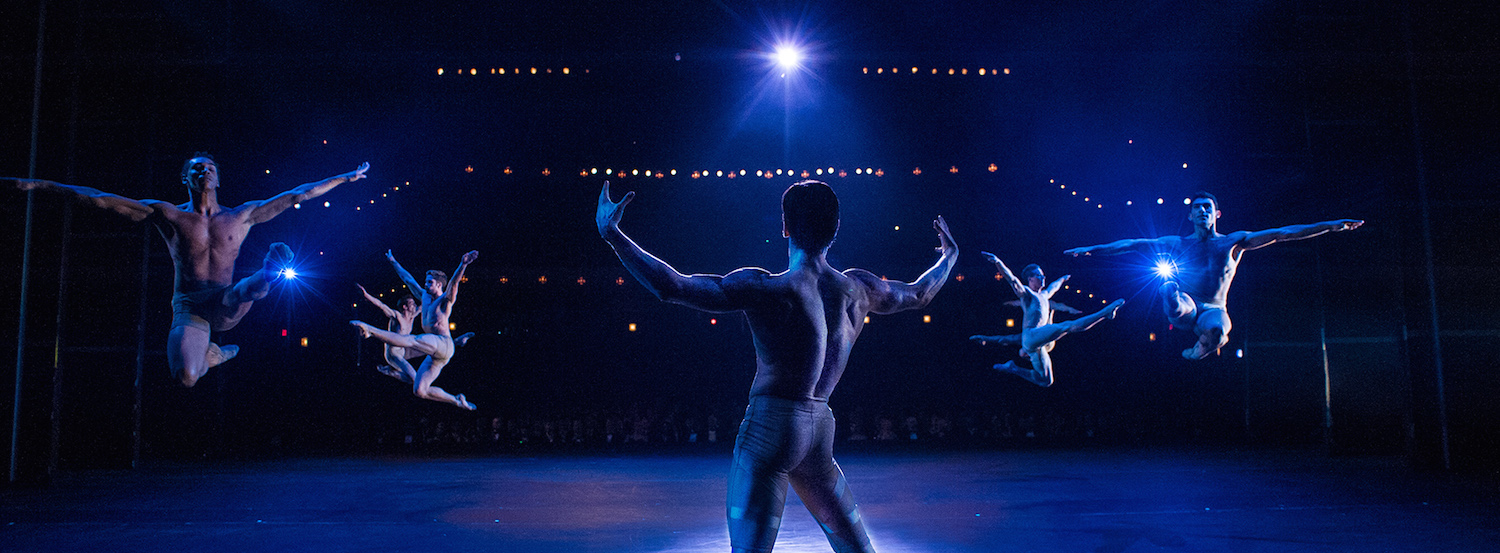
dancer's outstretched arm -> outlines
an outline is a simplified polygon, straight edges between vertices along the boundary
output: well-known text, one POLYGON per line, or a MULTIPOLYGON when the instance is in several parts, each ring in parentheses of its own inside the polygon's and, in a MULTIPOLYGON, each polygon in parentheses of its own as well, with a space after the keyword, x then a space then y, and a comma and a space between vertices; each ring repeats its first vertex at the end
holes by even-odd
POLYGON ((1025 297, 1025 286, 1002 261, 994 254, 982 251, 981 254, 988 260, 995 264, 1006 282, 1011 288, 1016 296, 1019 298, 1025 297))
POLYGON ((407 287, 414 297, 420 298, 424 297, 425 291, 424 287, 396 260, 391 250, 386 251, 386 258, 396 272, 398 276, 407 287))
POLYGON ((252 225, 268 221, 296 204, 321 196, 340 184, 362 179, 369 167, 369 163, 363 163, 356 170, 319 181, 302 185, 267 199, 248 202, 237 209, 250 208, 249 221, 252 225))
POLYGON ((1061 312, 1071 314, 1082 314, 1082 311, 1081 311, 1059 302, 1053 301, 1048 303, 1054 312, 1061 312))
POLYGON ((397 313, 389 307, 383 302, 369 294, 365 288, 356 282, 357 287, 365 298, 373 305, 379 308, 386 317, 393 319, 397 317, 397 313))
POLYGON ((1070 277, 1070 275, 1065 275, 1051 282, 1041 293, 1041 295, 1049 299, 1061 289, 1063 285, 1070 277))
POLYGON ((601 236, 614 250, 624 266, 640 283, 661 300, 711 312, 727 312, 740 310, 748 307, 733 290, 753 286, 770 274, 765 270, 753 268, 740 269, 726 276, 702 274, 684 275, 642 248, 619 229, 624 207, 634 198, 634 192, 627 193, 619 203, 610 198, 609 185, 606 181, 599 197, 596 212, 596 224, 601 236))
POLYGON ((1127 239, 1100 245, 1075 248, 1063 251, 1066 255, 1079 256, 1099 255, 1104 256, 1116 255, 1133 252, 1152 253, 1163 250, 1174 248, 1180 244, 1181 237, 1175 236, 1165 236, 1160 238, 1150 239, 1127 239))
POLYGON ((864 269, 849 269, 843 273, 866 285, 872 313, 885 314, 924 307, 929 304, 946 281, 957 259, 959 250, 944 219, 940 216, 932 223, 940 242, 939 248, 940 258, 914 282, 906 283, 883 279, 864 269))
POLYGON ((23 191, 36 190, 67 193, 73 195, 82 201, 96 207, 120 214, 136 222, 140 222, 161 210, 174 208, 173 204, 156 200, 137 200, 83 186, 68 185, 46 180, 34 179, 2 178, 0 182, 12 183, 18 189, 23 191))
POLYGON ((478 255, 477 249, 466 253, 462 257, 459 265, 450 278, 447 286, 445 287, 443 295, 439 297, 439 302, 445 302, 450 308, 456 299, 459 286, 462 281, 467 266, 477 259, 478 255))
POLYGON ((1237 244, 1243 250, 1253 250, 1282 241, 1292 241, 1305 239, 1331 232, 1337 232, 1359 228, 1365 222, 1361 220, 1343 219, 1306 225, 1295 225, 1261 231, 1236 233, 1239 237, 1237 244))

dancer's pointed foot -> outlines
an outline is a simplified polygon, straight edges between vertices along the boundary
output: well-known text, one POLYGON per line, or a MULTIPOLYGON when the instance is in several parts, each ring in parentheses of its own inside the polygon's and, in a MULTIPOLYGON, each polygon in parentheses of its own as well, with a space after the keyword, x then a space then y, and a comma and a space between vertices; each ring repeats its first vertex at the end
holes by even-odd
POLYGON ((467 332, 454 339, 455 346, 462 346, 466 344, 475 334, 474 332, 467 332))
POLYGON ((400 379, 402 376, 401 372, 393 367, 388 365, 376 366, 377 371, 385 375, 400 379))
POLYGON ((456 403, 458 406, 467 410, 476 410, 476 406, 466 400, 464 394, 457 394, 455 397, 456 403))
POLYGON ((1118 310, 1122 307, 1125 302, 1125 299, 1117 299, 1105 308, 1106 313, 1106 318, 1110 319, 1114 319, 1117 315, 1118 310))
POLYGON ((236 356, 239 350, 239 346, 233 345, 218 346, 217 344, 210 343, 209 348, 206 354, 206 361, 209 368, 216 366, 231 359, 236 356))
POLYGON ((263 263, 263 270, 266 274, 268 279, 288 267, 294 256, 292 251, 285 243, 277 242, 271 245, 263 263))
POLYGON ((1022 378, 1034 384, 1045 387, 1051 384, 1039 381, 1039 376, 1035 370, 1031 369, 1023 368, 1015 364, 1014 361, 1008 361, 1004 363, 993 365, 993 369, 997 370, 1003 373, 1012 374, 1022 378))
POLYGON ((1200 360, 1205 358, 1218 349, 1216 348, 1204 349, 1203 343, 1195 343, 1194 347, 1183 350, 1182 355, 1185 359, 1192 360, 1200 360))
POLYGON ((370 325, 357 320, 353 320, 349 323, 356 327, 363 338, 368 338, 372 336, 372 331, 375 328, 370 325))

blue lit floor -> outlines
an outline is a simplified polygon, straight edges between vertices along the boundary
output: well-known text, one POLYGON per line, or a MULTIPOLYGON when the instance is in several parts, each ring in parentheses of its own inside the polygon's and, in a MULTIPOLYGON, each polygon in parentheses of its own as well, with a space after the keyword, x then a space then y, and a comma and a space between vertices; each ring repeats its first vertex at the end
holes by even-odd
MULTIPOLYGON (((722 512, 728 455, 689 455, 452 459, 322 459, 261 462, 154 465, 137 471, 94 471, 65 474, 44 490, 0 490, 0 542, 6 552, 41 551, 309 551, 699 552, 729 550, 722 512)), ((1500 496, 1492 480, 1415 474, 1396 459, 1331 459, 1317 452, 1207 452, 1196 450, 1033 450, 920 454, 851 453, 840 457, 878 550, 890 552, 1074 551, 1078 552, 1199 551, 1500 551, 1500 496)), ((798 501, 789 503, 777 552, 829 551, 821 532, 798 501)))

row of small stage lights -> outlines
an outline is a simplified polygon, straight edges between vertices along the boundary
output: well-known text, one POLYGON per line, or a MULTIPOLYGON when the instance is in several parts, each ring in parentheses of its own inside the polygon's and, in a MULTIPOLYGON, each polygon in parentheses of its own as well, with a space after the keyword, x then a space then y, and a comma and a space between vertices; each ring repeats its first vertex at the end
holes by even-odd
MULTIPOLYGON (((849 170, 829 167, 810 170, 772 169, 755 170, 753 174, 748 169, 730 170, 696 170, 685 175, 692 179, 713 178, 724 178, 731 179, 751 177, 769 179, 780 177, 800 178, 833 177, 846 178, 850 176, 849 170)), ((580 170, 577 175, 581 177, 600 176, 623 179, 633 177, 662 178, 679 176, 680 172, 674 169, 664 171, 633 169, 629 171, 622 170, 592 168, 580 170)), ((1080 195, 1077 189, 1069 190, 1067 184, 1058 184, 1055 179, 1049 179, 1049 184, 1056 184, 1059 190, 1067 193, 1098 209, 1104 209, 1105 203, 1088 194, 1080 195)), ((860 167, 852 169, 855 176, 866 176, 883 177, 887 174, 882 168, 860 167)), ((388 198, 391 193, 399 192, 403 186, 411 187, 411 181, 405 181, 403 185, 393 186, 387 191, 381 192, 381 198, 388 198)), ((368 205, 376 204, 376 199, 369 199, 366 203, 353 206, 357 211, 368 205)), ((501 172, 506 176, 518 173, 512 167, 505 167, 501 172)), ((538 173, 546 178, 554 174, 549 168, 544 168, 538 173)), ((921 168, 912 168, 911 175, 918 176, 925 174, 921 168)), ((999 167, 991 162, 985 169, 989 172, 996 172, 999 167)), ((951 166, 943 172, 951 174, 959 173, 957 166, 951 166)), ((471 174, 476 171, 473 166, 466 166, 463 172, 471 174)), ((1124 200, 1124 206, 1135 206, 1134 200, 1124 200)), ((332 201, 323 201, 323 208, 332 207, 332 201)), ((1165 199, 1159 196, 1155 203, 1162 206, 1165 199)), ((303 207, 300 203, 293 206, 299 210, 303 207)), ((1184 203, 1190 203, 1189 199, 1184 199, 1184 203)))
MULTIPOLYGON (((495 67, 484 69, 473 67, 467 69, 459 68, 451 70, 440 66, 435 72, 439 76, 478 76, 482 74, 493 75, 537 75, 558 73, 569 76, 575 72, 571 67, 563 67, 559 69, 531 67, 527 68, 513 67, 514 68, 495 67)), ((862 67, 862 74, 884 75, 888 73, 892 75, 937 75, 966 76, 971 74, 971 70, 967 68, 949 68, 945 70, 937 68, 927 70, 917 67, 910 67, 908 72, 896 67, 887 68, 883 67, 862 67)), ((1012 71, 1008 68, 997 69, 979 68, 972 71, 973 74, 980 76, 1010 75, 1012 71)), ((582 69, 581 74, 591 74, 591 69, 582 69)))

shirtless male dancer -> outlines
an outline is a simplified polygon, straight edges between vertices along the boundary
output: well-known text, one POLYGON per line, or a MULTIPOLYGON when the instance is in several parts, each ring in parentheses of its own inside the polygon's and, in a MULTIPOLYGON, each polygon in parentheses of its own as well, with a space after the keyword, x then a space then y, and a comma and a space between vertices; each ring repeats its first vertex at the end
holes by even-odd
POLYGON ((1050 387, 1054 381, 1050 352, 1058 339, 1067 334, 1085 331, 1107 318, 1112 319, 1125 300, 1119 299, 1097 312, 1078 319, 1061 323, 1052 323, 1054 307, 1063 307, 1050 300, 1069 278, 1067 274, 1044 287, 1045 279, 1040 266, 1032 264, 1023 269, 1024 285, 997 256, 988 252, 980 252, 984 257, 995 264, 1016 295, 1024 311, 1021 334, 1002 336, 974 335, 969 339, 981 342, 993 341, 1005 345, 1018 345, 1022 356, 1029 357, 1032 367, 1028 369, 1021 368, 1012 361, 994 365, 994 369, 1019 376, 1042 387, 1050 387))
POLYGON ((449 319, 465 269, 479 256, 477 251, 466 252, 451 279, 440 270, 429 270, 426 274, 425 285, 418 285, 414 277, 398 263, 389 250, 386 257, 413 295, 421 295, 422 334, 413 335, 382 330, 357 320, 351 322, 365 338, 374 337, 387 344, 417 352, 426 356, 418 368, 413 368, 403 355, 386 355, 395 371, 385 373, 413 385, 413 392, 417 397, 452 404, 468 410, 475 410, 475 405, 467 401, 463 394, 453 395, 440 388, 431 385, 454 354, 455 343, 450 334, 449 319))
MULTIPOLYGON (((388 319, 387 330, 399 334, 410 335, 420 311, 415 297, 410 294, 403 295, 397 302, 397 309, 392 309, 373 296, 361 285, 356 283, 356 286, 368 301, 382 311, 388 319)), ((390 359, 396 358, 407 360, 423 356, 420 352, 407 350, 406 348, 385 344, 383 354, 388 364, 376 368, 379 372, 408 383, 412 382, 411 378, 390 359)), ((473 336, 474 332, 468 332, 454 339, 455 346, 461 347, 473 336)))
POLYGON ((238 346, 218 346, 210 341, 210 331, 226 331, 237 325, 255 301, 268 295, 270 283, 291 260, 294 253, 283 243, 272 243, 260 269, 236 283, 232 276, 241 245, 254 225, 266 222, 295 205, 323 195, 340 184, 364 178, 369 163, 361 164, 355 171, 299 186, 265 200, 247 202, 231 209, 216 202, 220 181, 217 167, 211 156, 200 154, 184 162, 180 178, 189 191, 190 202, 178 205, 156 200, 134 200, 92 188, 31 179, 0 179, 15 184, 21 190, 48 190, 74 194, 85 203, 120 214, 136 222, 147 221, 157 229, 165 241, 175 267, 172 328, 168 336, 167 357, 173 376, 190 388, 210 369, 238 354, 238 346))
POLYGON ((1154 239, 1127 239, 1106 244, 1070 249, 1063 252, 1072 256, 1115 255, 1131 252, 1170 255, 1177 267, 1176 280, 1165 282, 1160 289, 1168 321, 1175 326, 1191 330, 1198 336, 1194 346, 1183 351, 1183 357, 1192 360, 1203 359, 1227 343, 1231 324, 1227 311, 1227 295, 1243 253, 1279 242, 1306 239, 1327 233, 1356 229, 1363 224, 1363 220, 1343 219, 1304 225, 1295 225, 1253 232, 1243 230, 1221 235, 1216 229, 1217 219, 1222 215, 1214 195, 1201 191, 1191 198, 1188 217, 1195 228, 1192 236, 1167 236, 1154 239))
POLYGON ((617 203, 611 200, 607 181, 599 197, 596 214, 597 228, 630 273, 661 300, 711 312, 743 311, 749 323, 756 352, 756 371, 745 416, 739 430, 728 488, 727 515, 732 551, 771 551, 778 533, 789 483, 820 523, 835 551, 871 551, 871 546, 845 478, 832 456, 835 422, 827 402, 843 372, 851 350, 869 313, 885 314, 926 306, 945 283, 959 252, 942 217, 934 221, 942 254, 935 264, 913 283, 888 281, 862 269, 835 270, 825 258, 839 225, 838 198, 826 183, 805 180, 788 188, 782 197, 784 236, 789 238, 789 269, 773 274, 761 268, 742 268, 725 275, 684 275, 638 246, 618 228, 624 208, 634 197, 633 191, 617 203))

